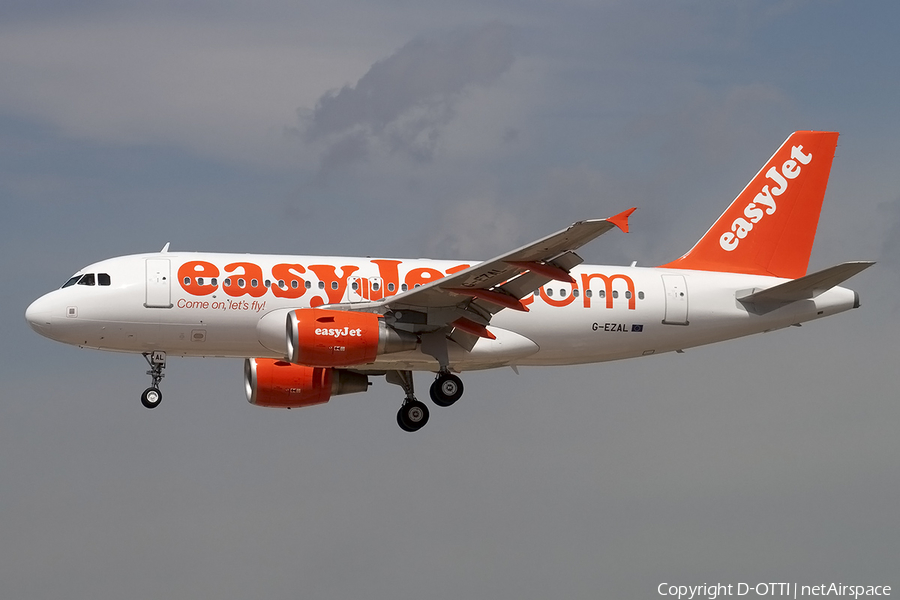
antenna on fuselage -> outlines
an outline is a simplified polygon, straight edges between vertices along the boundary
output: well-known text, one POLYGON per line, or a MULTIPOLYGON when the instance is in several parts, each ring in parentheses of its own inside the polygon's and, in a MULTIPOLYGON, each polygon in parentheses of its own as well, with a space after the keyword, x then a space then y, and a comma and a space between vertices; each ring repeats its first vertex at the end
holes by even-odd
POLYGON ((169 249, 170 243, 171 242, 167 242, 161 250, 160 253, 167 253, 169 249))

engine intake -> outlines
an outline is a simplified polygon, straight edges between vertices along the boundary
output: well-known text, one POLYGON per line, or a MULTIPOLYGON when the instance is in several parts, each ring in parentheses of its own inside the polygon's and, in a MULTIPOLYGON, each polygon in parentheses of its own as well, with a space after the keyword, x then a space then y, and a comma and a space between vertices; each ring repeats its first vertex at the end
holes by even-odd
POLYGON ((287 355, 293 364, 322 367, 338 367, 373 363, 378 355, 416 349, 417 337, 411 333, 397 330, 387 325, 383 319, 374 313, 341 311, 322 309, 299 309, 289 313, 287 321, 287 355))
POLYGON ((325 403, 333 396, 367 391, 369 383, 368 376, 346 370, 298 365, 279 360, 259 358, 245 360, 244 373, 246 395, 249 402, 257 406, 287 408, 302 407, 325 403))

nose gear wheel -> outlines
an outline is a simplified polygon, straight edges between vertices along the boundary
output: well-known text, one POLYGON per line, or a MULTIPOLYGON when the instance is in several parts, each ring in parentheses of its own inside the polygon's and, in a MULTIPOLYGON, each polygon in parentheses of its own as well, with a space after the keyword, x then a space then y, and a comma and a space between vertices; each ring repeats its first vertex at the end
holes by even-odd
POLYGON ((151 386, 144 391, 141 396, 141 402, 146 408, 151 409, 159 405, 162 399, 162 393, 159 389, 160 383, 164 376, 164 371, 166 364, 166 353, 161 351, 156 351, 149 353, 142 353, 150 368, 146 374, 151 376, 152 381, 151 386))
POLYGON ((162 393, 157 387, 149 387, 141 394, 141 402, 146 408, 151 409, 159 405, 162 399, 162 393))

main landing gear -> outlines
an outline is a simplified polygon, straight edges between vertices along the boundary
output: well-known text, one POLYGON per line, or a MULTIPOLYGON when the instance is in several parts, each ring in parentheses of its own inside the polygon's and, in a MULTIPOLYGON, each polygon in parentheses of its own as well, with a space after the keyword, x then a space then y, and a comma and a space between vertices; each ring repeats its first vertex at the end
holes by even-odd
POLYGON ((388 371, 385 375, 386 382, 401 386, 406 396, 402 405, 397 414, 397 421, 401 429, 410 432, 417 431, 426 424, 429 418, 429 411, 426 405, 416 399, 414 392, 414 385, 411 371, 388 371))
MULTIPOLYGON (((429 421, 429 411, 427 406, 415 397, 412 371, 388 371, 385 375, 386 382, 401 386, 406 396, 397 414, 397 421, 402 430, 412 432, 419 430, 429 421)), ((449 406, 456 402, 463 394, 463 385, 461 379, 448 371, 440 371, 430 389, 430 395, 435 404, 444 407, 449 406)))
POLYGON ((164 375, 163 371, 166 365, 166 353, 161 351, 155 351, 151 353, 142 353, 150 368, 146 373, 151 376, 152 380, 151 386, 144 391, 141 396, 141 402, 146 408, 151 409, 159 405, 162 399, 162 393, 159 389, 159 385, 164 375))
POLYGON ((448 407, 455 403, 462 395, 464 391, 464 387, 461 379, 448 371, 440 371, 430 388, 430 395, 435 404, 442 407, 448 407))

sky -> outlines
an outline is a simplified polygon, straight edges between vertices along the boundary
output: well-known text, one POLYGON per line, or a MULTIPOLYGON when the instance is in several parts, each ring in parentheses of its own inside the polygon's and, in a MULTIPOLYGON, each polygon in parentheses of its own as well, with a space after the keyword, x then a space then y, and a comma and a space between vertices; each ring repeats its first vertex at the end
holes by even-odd
POLYGON ((900 6, 893 2, 781 1, 339 2, 266 0, 217 2, 6 0, 0 6, 0 259, 6 283, 0 290, 0 597, 13 599, 244 598, 622 599, 659 597, 658 586, 779 582, 900 586, 900 461, 897 341, 900 337, 900 76, 900 6), (842 132, 809 268, 815 271, 850 259, 879 262, 846 284, 861 293, 862 308, 814 323, 670 355, 593 365, 463 373, 467 395, 450 409, 434 408, 427 428, 409 435, 395 424, 401 390, 378 379, 369 391, 298 411, 263 410, 245 402, 237 359, 173 359, 166 370, 163 406, 148 412, 138 398, 149 382, 141 356, 81 350, 39 337, 22 319, 26 306, 87 264, 113 256, 158 250, 168 242, 177 250, 485 259, 587 218, 604 218, 636 205, 629 234, 612 233, 580 250, 588 263, 658 265, 678 257, 693 245, 790 133, 803 128, 842 132))

